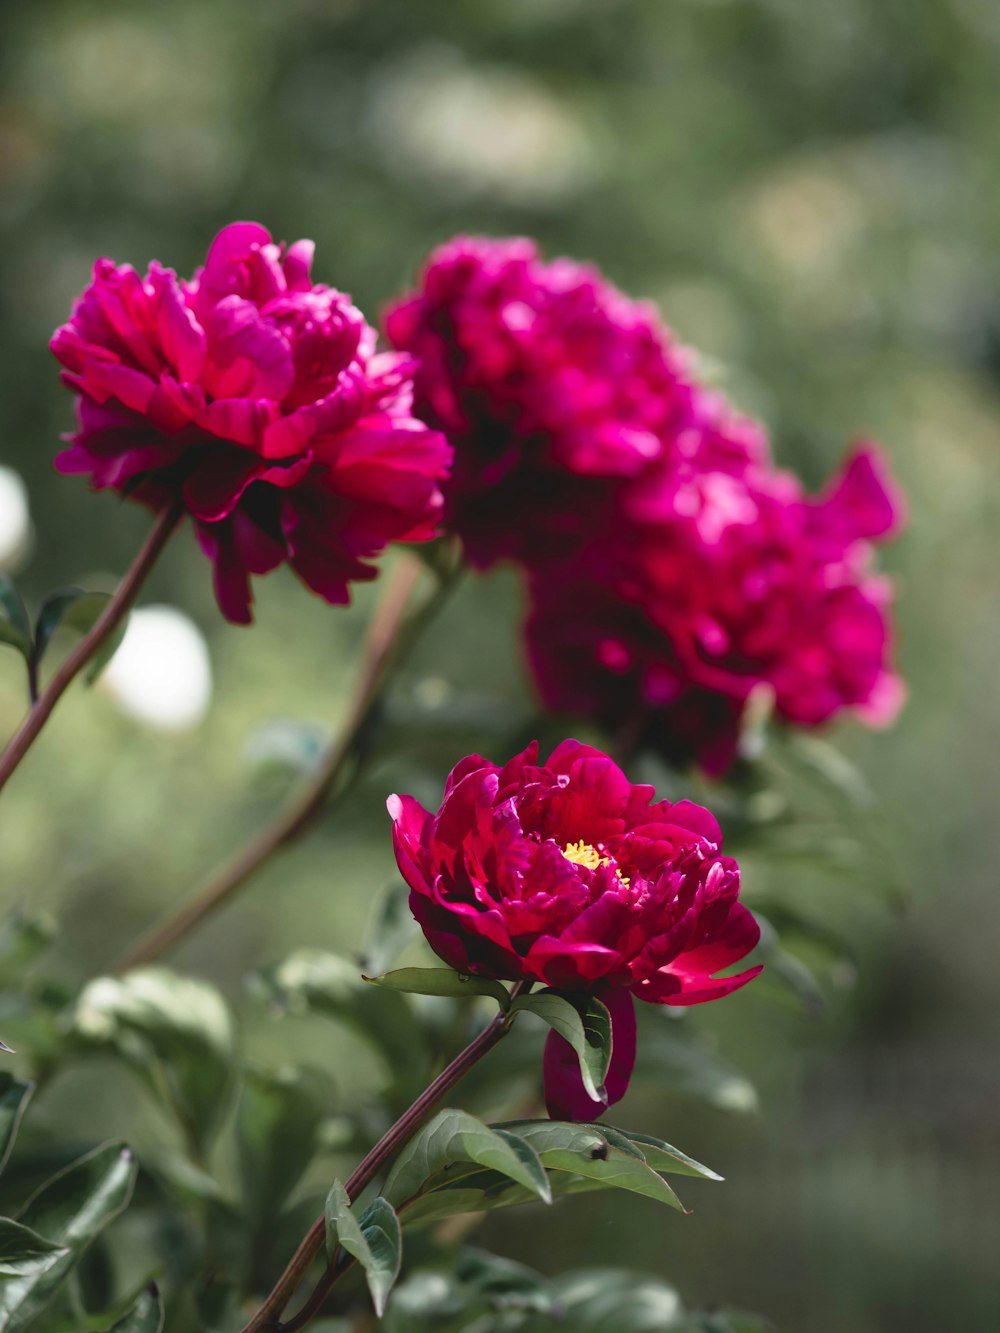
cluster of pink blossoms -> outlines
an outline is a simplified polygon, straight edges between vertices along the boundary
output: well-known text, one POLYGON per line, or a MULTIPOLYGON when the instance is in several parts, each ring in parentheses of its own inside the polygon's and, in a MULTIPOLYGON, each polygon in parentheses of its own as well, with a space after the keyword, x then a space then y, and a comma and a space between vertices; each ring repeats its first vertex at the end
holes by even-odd
POLYGON ((249 579, 287 562, 307 586, 333 604, 348 601, 348 582, 374 578, 378 569, 365 562, 392 541, 427 541, 437 534, 451 450, 443 436, 412 416, 408 356, 376 353, 376 334, 345 294, 311 281, 312 242, 300 241, 284 249, 257 223, 234 223, 212 242, 204 267, 187 283, 154 261, 144 278, 129 266, 99 259, 92 280, 51 342, 66 384, 77 392, 78 430, 56 462, 62 472, 89 474, 94 487, 126 493, 158 511, 180 498, 214 567, 217 599, 228 620, 245 624, 252 619, 249 579))
POLYGON ((384 324, 392 344, 417 356, 415 411, 456 445, 456 464, 445 491, 447 522, 463 539, 468 559, 481 567, 511 556, 526 568, 530 590, 529 659, 545 704, 556 711, 586 715, 652 740, 681 762, 693 759, 712 772, 725 771, 735 755, 747 700, 764 691, 778 714, 796 725, 818 725, 846 708, 873 724, 890 720, 902 695, 891 665, 887 582, 871 572, 872 542, 897 528, 902 509, 875 446, 859 446, 825 496, 809 498, 793 476, 773 466, 765 433, 696 381, 688 359, 648 306, 631 302, 590 269, 561 260, 545 265, 530 241, 462 238, 432 254, 417 291, 391 307, 384 324))

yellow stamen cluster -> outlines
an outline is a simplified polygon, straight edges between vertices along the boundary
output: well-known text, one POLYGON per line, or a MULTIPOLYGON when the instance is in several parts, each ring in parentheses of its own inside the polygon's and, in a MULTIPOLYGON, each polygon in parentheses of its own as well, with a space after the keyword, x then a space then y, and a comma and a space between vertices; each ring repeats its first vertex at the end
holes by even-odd
MULTIPOLYGON (((573 863, 592 870, 611 864, 610 859, 607 855, 602 856, 598 849, 583 840, 567 844, 563 851, 564 857, 573 863)), ((616 870, 616 874, 623 885, 628 886, 629 879, 616 870)))
POLYGON ((610 863, 610 858, 600 855, 599 851, 591 844, 581 841, 567 844, 562 853, 569 861, 593 870, 610 863))

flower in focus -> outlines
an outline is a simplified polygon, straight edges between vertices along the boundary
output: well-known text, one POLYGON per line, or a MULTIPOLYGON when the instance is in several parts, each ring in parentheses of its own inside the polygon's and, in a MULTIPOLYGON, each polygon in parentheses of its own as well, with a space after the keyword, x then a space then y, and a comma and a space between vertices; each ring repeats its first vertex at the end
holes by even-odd
POLYGON ((676 761, 696 760, 710 774, 725 772, 737 752, 742 715, 752 694, 767 691, 778 715, 794 725, 816 726, 847 709, 874 725, 890 722, 902 701, 902 685, 891 666, 888 581, 871 571, 872 540, 889 535, 901 522, 902 506, 876 449, 868 444, 856 450, 831 488, 817 500, 805 496, 794 477, 772 468, 750 468, 740 478, 711 471, 673 471, 621 500, 629 520, 616 552, 604 544, 586 560, 535 577, 527 634, 529 657, 543 701, 554 710, 597 717, 607 726, 645 736, 676 761))
POLYGON ((383 322, 392 346, 416 355, 415 411, 431 425, 447 433, 455 447, 455 464, 446 490, 447 524, 462 537, 468 559, 482 569, 505 557, 531 563, 566 554, 588 536, 611 525, 617 487, 664 457, 697 455, 718 468, 740 470, 767 448, 757 425, 732 416, 723 400, 695 383, 687 353, 676 344, 651 306, 630 301, 593 269, 562 259, 545 265, 531 240, 458 237, 431 254, 418 290, 394 303, 383 322))
POLYGON ((376 353, 376 334, 346 295, 311 280, 312 242, 278 246, 258 223, 234 223, 218 233, 203 266, 188 283, 154 261, 144 278, 129 266, 99 259, 91 282, 50 344, 77 399, 77 431, 56 463, 60 472, 88 474, 95 489, 114 489, 158 510, 178 497, 195 522, 200 544, 214 564, 217 599, 227 619, 244 624, 252 619, 249 579, 287 562, 307 586, 331 603, 347 602, 349 582, 373 578, 377 572, 367 561, 392 541, 425 541, 435 535, 442 507, 440 487, 451 457, 444 438, 412 417, 409 357, 376 353))
MULTIPOLYGON (((623 1097, 634 1065, 636 1036, 633 997, 659 1004, 690 1005, 720 998, 748 982, 761 968, 719 978, 716 974, 744 958, 756 945, 760 933, 751 912, 739 902, 739 872, 735 861, 720 854, 721 832, 712 814, 692 802, 652 802, 653 787, 634 784, 598 749, 567 739, 541 764, 536 743, 501 768, 478 755, 466 758, 449 774, 440 811, 432 815, 409 795, 389 799, 396 859, 410 890, 410 906, 435 954, 463 973, 499 979, 539 982, 562 991, 598 995, 612 1014, 613 1046, 606 1086, 609 1105, 623 1097)), ((547 1105, 552 1116, 588 1120, 604 1109, 585 1092, 575 1055, 562 1037, 549 1033, 544 1064, 547 1105)))

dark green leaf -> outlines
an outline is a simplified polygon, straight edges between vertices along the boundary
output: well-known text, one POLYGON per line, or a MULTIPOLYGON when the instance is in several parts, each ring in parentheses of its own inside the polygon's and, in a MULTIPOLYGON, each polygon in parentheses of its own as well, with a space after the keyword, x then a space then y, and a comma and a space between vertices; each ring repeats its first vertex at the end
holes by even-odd
POLYGON ((30 622, 23 603, 12 582, 6 577, 0 574, 0 643, 5 643, 15 648, 24 658, 26 662, 30 662, 33 650, 30 622))
POLYGON ((108 1144, 78 1160, 45 1184, 28 1202, 20 1219, 21 1223, 65 1250, 47 1269, 32 1275, 8 1281, 0 1286, 0 1332, 11 1333, 30 1327, 65 1281, 89 1243, 128 1205, 134 1187, 137 1170, 132 1154, 122 1144, 108 1144))
POLYGON ((499 1172, 513 1180, 545 1202, 551 1202, 551 1189, 545 1172, 537 1156, 518 1134, 500 1133, 464 1111, 446 1109, 439 1112, 403 1149, 390 1172, 384 1188, 384 1196, 396 1207, 420 1193, 427 1181, 453 1163, 473 1164, 499 1172))
POLYGON ((518 997, 511 1006, 511 1013, 530 1012, 540 1018, 569 1043, 577 1055, 585 1089, 592 1099, 607 1103, 604 1087, 612 1052, 611 1019, 606 1006, 594 996, 565 996, 550 990, 518 997))
POLYGON ((103 977, 91 982, 80 995, 73 1018, 73 1034, 83 1041, 112 1048, 175 1113, 189 1143, 202 1153, 227 1110, 232 1081, 235 1036, 231 1015, 222 995, 207 983, 153 967, 134 971, 121 978, 103 977))
POLYGON ((276 1007, 293 1012, 314 1012, 324 1014, 350 1027, 354 1033, 376 1049, 406 1104, 423 1088, 426 1079, 427 1043, 424 1032, 404 994, 365 984, 356 966, 333 953, 303 948, 279 964, 255 974, 251 981, 253 987, 276 1007))
MULTIPOLYGON (((662 1333, 683 1327, 683 1308, 676 1290, 658 1279, 631 1272, 592 1268, 560 1277, 555 1282, 565 1325, 569 1329, 599 1333, 662 1333)), ((534 1333, 541 1333, 542 1323, 526 1325, 534 1333)))
POLYGON ((559 1309, 551 1281, 527 1266, 479 1249, 470 1248, 463 1251, 456 1266, 456 1276, 474 1297, 485 1301, 490 1308, 497 1310, 519 1310, 549 1313, 559 1309))
POLYGON ((780 979, 800 1003, 807 1014, 814 1016, 820 1014, 824 1007, 824 997, 816 976, 804 962, 782 946, 779 936, 773 925, 759 913, 754 913, 761 932, 758 948, 759 957, 766 965, 766 974, 780 979))
POLYGON ((5 987, 10 987, 20 976, 50 945, 55 935, 55 923, 49 915, 41 913, 31 914, 15 909, 0 919, 0 972, 5 987))
POLYGON ((484 978, 463 975, 449 968, 403 968, 378 976, 364 976, 363 980, 370 984, 408 993, 463 998, 479 995, 493 997, 505 1012, 510 1006, 509 992, 500 982, 484 978))
POLYGON ((6 1164, 15 1140, 22 1116, 34 1089, 34 1084, 18 1080, 6 1071, 0 1071, 0 1172, 6 1164))
POLYGON ((756 1090, 746 1077, 721 1058, 701 1034, 687 1032, 684 1024, 650 1007, 650 1013, 642 1015, 635 1076, 656 1085, 672 1088, 718 1109, 745 1114, 753 1113, 759 1108, 756 1090))
POLYGON ((30 1278, 44 1273, 61 1257, 67 1255, 67 1249, 42 1237, 30 1229, 8 1218, 0 1218, 0 1277, 30 1278))
MULTIPOLYGON (((43 604, 36 620, 34 658, 36 666, 40 663, 56 630, 60 629, 73 631, 82 637, 88 633, 103 613, 111 600, 111 595, 103 592, 90 592, 77 588, 68 588, 52 593, 43 604)), ((104 642, 85 668, 85 679, 89 682, 94 681, 120 645, 125 633, 127 618, 123 618, 112 634, 104 642)))
POLYGON ((387 971, 410 941, 419 933, 419 928, 409 908, 409 889, 404 883, 394 883, 388 887, 377 901, 360 956, 360 964, 363 971, 370 975, 378 975, 387 971))
POLYGON ((356 1259, 363 1267, 377 1317, 382 1318, 388 1296, 398 1276, 402 1260, 402 1235, 399 1220, 392 1206, 382 1197, 376 1198, 360 1217, 356 1216, 343 1185, 335 1179, 328 1196, 325 1208, 327 1251, 331 1260, 338 1246, 356 1259))
POLYGON ((275 1214, 298 1182, 315 1153, 320 1125, 330 1109, 331 1091, 328 1080, 316 1071, 286 1066, 273 1073, 250 1071, 246 1076, 236 1114, 236 1133, 244 1199, 253 1219, 264 1219, 275 1214))
POLYGON ((161 1297, 155 1283, 150 1283, 148 1287, 138 1298, 132 1307, 111 1329, 109 1333, 161 1333, 165 1320, 165 1313, 161 1297))

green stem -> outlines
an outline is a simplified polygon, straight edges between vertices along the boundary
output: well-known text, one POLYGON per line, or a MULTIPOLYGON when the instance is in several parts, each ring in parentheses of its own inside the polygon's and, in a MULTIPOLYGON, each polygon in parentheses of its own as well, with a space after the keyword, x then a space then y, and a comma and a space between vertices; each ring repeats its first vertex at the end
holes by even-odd
POLYGON ((446 600, 457 578, 457 566, 439 576, 438 587, 412 616, 405 616, 412 592, 423 568, 416 558, 407 554, 398 562, 370 626, 362 668, 345 724, 338 738, 329 747, 309 779, 278 816, 204 883, 189 903, 157 925, 125 954, 113 971, 118 975, 154 960, 186 936, 233 897, 269 859, 296 840, 314 820, 332 794, 335 799, 345 791, 370 722, 380 704, 393 670, 409 654, 423 630, 446 600))

